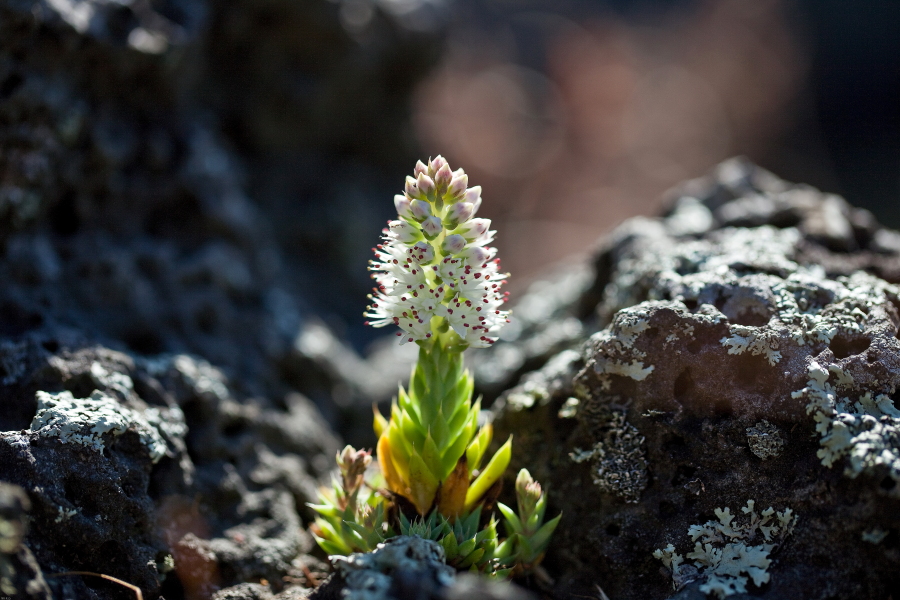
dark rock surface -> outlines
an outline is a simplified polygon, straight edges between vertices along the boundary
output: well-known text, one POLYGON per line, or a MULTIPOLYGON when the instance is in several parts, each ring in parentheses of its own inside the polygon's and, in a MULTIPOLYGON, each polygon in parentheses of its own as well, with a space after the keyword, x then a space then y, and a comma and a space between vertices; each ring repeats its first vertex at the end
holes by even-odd
POLYGON ((666 598, 675 582, 678 598, 701 598, 721 586, 766 598, 885 598, 899 587, 900 412, 895 405, 900 384, 900 249, 896 232, 881 228, 867 212, 849 207, 843 200, 801 185, 791 185, 745 162, 734 160, 721 164, 711 176, 687 183, 673 193, 672 207, 664 218, 629 220, 611 236, 597 259, 597 279, 582 300, 603 327, 580 349, 564 351, 502 396, 496 407, 499 440, 516 433, 513 472, 524 465, 551 490, 551 510, 565 513, 545 563, 556 580, 556 595, 597 596, 597 585, 611 598, 666 598), (694 542, 711 544, 694 550, 694 542))
POLYGON ((483 600, 530 600, 534 597, 522 587, 492 581, 473 573, 458 573, 446 564, 444 550, 438 543, 415 536, 398 536, 383 543, 370 553, 360 553, 338 558, 334 561, 335 573, 309 596, 310 600, 387 600, 391 599, 448 600, 478 599, 483 600))
POLYGON ((394 371, 369 367, 325 326, 325 312, 360 314, 369 284, 364 265, 383 218, 367 197, 389 198, 415 153, 404 135, 408 91, 437 56, 441 14, 392 15, 369 3, 369 21, 349 31, 341 2, 316 1, 96 0, 0 0, 0 344, 0 480, 20 485, 31 506, 25 540, 3 554, 3 565, 16 569, 8 584, 29 598, 124 598, 133 594, 110 580, 63 573, 89 570, 140 586, 145 598, 207 598, 218 589, 265 580, 269 595, 307 587, 324 568, 303 525, 318 482, 330 471, 339 442, 331 428, 362 398, 367 403, 390 392, 394 371))

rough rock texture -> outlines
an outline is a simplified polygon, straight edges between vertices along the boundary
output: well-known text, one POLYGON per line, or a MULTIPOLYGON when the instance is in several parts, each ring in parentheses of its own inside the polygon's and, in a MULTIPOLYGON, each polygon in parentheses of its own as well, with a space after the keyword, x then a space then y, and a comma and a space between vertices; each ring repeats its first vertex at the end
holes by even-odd
POLYGON ((531 594, 517 585, 504 585, 474 574, 457 575, 455 570, 446 564, 444 551, 440 544, 414 536, 398 536, 378 545, 373 552, 353 554, 347 557, 336 557, 333 561, 335 573, 309 596, 310 600, 336 600, 342 598, 349 600, 401 600, 412 598, 423 600, 457 600, 477 598, 483 600, 531 600, 531 594))
POLYGON ((841 199, 801 185, 791 185, 741 160, 722 163, 711 176, 689 182, 675 191, 665 218, 629 220, 610 237, 596 262, 597 279, 582 299, 583 306, 594 306, 599 329, 580 350, 564 351, 502 396, 496 407, 499 439, 516 432, 515 469, 524 465, 551 490, 551 510, 565 513, 545 563, 557 581, 556 595, 596 595, 598 584, 610 598, 665 598, 673 593, 673 574, 678 598, 697 598, 746 588, 755 598, 885 598, 900 585, 900 510, 900 436, 900 411, 894 406, 900 386, 900 234, 881 228, 867 212, 851 208, 841 199), (746 531, 727 529, 726 506, 736 515, 752 499, 747 518, 764 519, 768 508, 796 516, 792 533, 778 537, 771 524, 733 523, 746 531), (688 568, 671 564, 671 551, 687 558, 688 568), (717 568, 723 552, 734 565, 717 568), (713 544, 709 549, 694 550, 694 541, 713 544))
POLYGON ((100 578, 56 574, 76 570, 108 574, 141 587, 145 598, 206 598, 223 587, 265 581, 268 593, 310 585, 325 565, 307 554, 313 546, 303 527, 318 481, 331 470, 338 441, 331 429, 360 398, 368 404, 396 386, 395 371, 370 366, 337 339, 316 310, 361 313, 369 283, 364 265, 383 218, 369 197, 388 198, 414 155, 403 135, 408 92, 439 49, 441 13, 413 10, 395 15, 369 2, 368 20, 351 31, 341 2, 163 0, 0 0, 0 337, 0 480, 20 485, 30 502, 30 524, 23 542, 4 552, 2 565, 16 568, 11 583, 33 597, 122 598, 131 592, 100 578), (328 276, 331 286, 311 284, 328 276))
MULTIPOLYGON (((221 586, 266 578, 279 588, 285 577, 303 578, 304 553, 312 550, 312 541, 303 530, 298 511, 315 498, 315 477, 326 473, 339 443, 310 401, 297 394, 287 397, 287 410, 260 398, 236 397, 222 373, 203 361, 180 354, 138 359, 100 347, 52 354, 38 344, 21 363, 20 375, 5 384, 30 400, 35 419, 23 430, 0 433, 0 476, 29 491, 31 524, 26 542, 46 575, 68 571, 91 571, 110 575, 140 586, 151 599, 162 590, 167 597, 204 598, 221 586)), ((50 579, 58 594, 82 598, 106 598, 116 586, 102 581, 67 577, 50 579)))

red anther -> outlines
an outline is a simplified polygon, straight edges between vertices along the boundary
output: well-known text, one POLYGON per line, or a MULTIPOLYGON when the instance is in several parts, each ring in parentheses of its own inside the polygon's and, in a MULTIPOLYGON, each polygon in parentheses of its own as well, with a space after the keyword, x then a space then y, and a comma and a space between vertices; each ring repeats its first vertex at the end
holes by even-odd
POLYGON ((414 275, 418 274, 417 273, 417 270, 414 269, 410 272, 414 275))
POLYGON ((500 313, 499 309, 498 311, 494 311, 496 312, 494 313, 499 315, 500 313))
POLYGON ((448 314, 452 314, 451 315, 453 314, 453 310, 448 308, 448 314))
POLYGON ((476 310, 478 312, 480 312, 482 309, 482 307, 477 307, 476 310))
POLYGON ((413 339, 413 338, 407 338, 409 339, 406 341, 411 342, 415 341, 413 339))
POLYGON ((436 291, 433 289, 429 289, 429 293, 433 293, 436 291))
POLYGON ((432 266, 433 270, 436 272, 438 271, 438 267, 436 266, 432 266))
POLYGON ((462 316, 461 314, 461 319, 465 319, 466 317, 466 316, 464 313, 462 316))
POLYGON ((405 297, 401 297, 401 301, 405 301, 408 299, 405 297))
POLYGON ((407 312, 403 312, 402 315, 404 317, 408 317, 408 313, 407 312))
POLYGON ((425 285, 424 287, 424 284, 420 284, 419 287, 419 289, 424 289, 425 285))
POLYGON ((365 321, 364 324, 365 325, 367 326, 371 324, 370 323, 369 321, 365 321))
POLYGON ((467 301, 465 302, 468 307, 471 307, 472 306, 472 302, 471 301, 467 301))
POLYGON ((395 264, 399 264, 399 261, 397 259, 393 259, 393 263, 395 264))
POLYGON ((433 335, 430 332, 426 334, 426 338, 429 338, 433 335))
POLYGON ((466 327, 469 327, 469 324, 467 323, 462 324, 466 327))
POLYGON ((489 280, 490 279, 490 275, 486 275, 485 277, 485 281, 489 280))
POLYGON ((397 332, 396 334, 397 336, 401 336, 402 334, 402 332, 397 332))

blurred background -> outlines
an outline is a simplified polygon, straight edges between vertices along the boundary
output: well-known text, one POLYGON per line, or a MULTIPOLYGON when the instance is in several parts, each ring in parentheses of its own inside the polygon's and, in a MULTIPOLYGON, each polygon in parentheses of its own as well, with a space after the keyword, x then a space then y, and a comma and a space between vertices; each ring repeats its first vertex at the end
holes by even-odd
MULTIPOLYGON (((434 33, 440 38, 432 58, 410 90, 408 129, 403 132, 409 151, 384 153, 359 141, 359 159, 378 165, 397 190, 414 156, 442 154, 484 188, 484 214, 494 220, 501 257, 510 273, 513 294, 564 257, 588 254, 598 237, 629 216, 657 212, 665 190, 679 181, 701 175, 726 157, 742 154, 780 176, 843 195, 852 203, 869 209, 886 224, 900 227, 900 5, 893 1, 763 0, 630 1, 626 0, 340 0, 340 16, 345 32, 363 48, 378 45, 381 13, 412 35, 434 33)), ((351 309, 345 316, 348 335, 358 346, 373 335, 359 330, 351 309)), ((359 242, 360 249, 377 235, 372 226, 359 242)), ((385 214, 390 208, 386 192, 375 210, 385 214)))

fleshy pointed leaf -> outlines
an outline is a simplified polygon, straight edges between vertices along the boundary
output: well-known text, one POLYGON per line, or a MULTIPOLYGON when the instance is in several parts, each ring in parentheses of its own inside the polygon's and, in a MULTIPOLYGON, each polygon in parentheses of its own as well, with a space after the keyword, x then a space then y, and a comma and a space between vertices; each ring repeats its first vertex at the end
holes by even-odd
POLYGON ((416 508, 420 515, 424 515, 429 511, 433 503, 438 484, 438 480, 433 476, 429 468, 418 454, 413 454, 410 458, 409 468, 410 472, 409 484, 410 494, 409 498, 416 508))
POLYGON ((470 553, 474 551, 476 546, 476 542, 473 537, 459 544, 458 549, 458 555, 462 557, 467 557, 470 553))
POLYGON ((485 548, 477 548, 467 555, 463 561, 458 568, 463 569, 467 568, 476 563, 480 560, 485 553, 485 548))
POLYGON ((493 427, 491 423, 486 423, 480 430, 474 439, 469 445, 466 451, 467 460, 471 471, 473 471, 479 468, 484 454, 492 439, 493 431, 493 427))
POLYGON ((494 483, 500 478, 510 462, 511 454, 512 437, 511 435, 505 444, 495 453, 488 464, 476 479, 470 486, 466 499, 466 510, 471 510, 481 499, 494 483))
POLYGON ((562 513, 542 526, 534 535, 530 536, 530 540, 532 545, 538 552, 542 552, 548 543, 550 538, 558 525, 562 515, 562 513))
POLYGON ((374 415, 373 422, 373 429, 375 433, 376 437, 380 438, 387 429, 388 427, 388 422, 386 418, 381 414, 377 407, 378 406, 373 405, 373 411, 374 415))
POLYGON ((392 455, 390 442, 387 435, 382 435, 377 444, 377 456, 380 467, 388 489, 396 493, 404 495, 408 493, 404 480, 401 476, 396 467, 392 455))
POLYGON ((458 544, 455 536, 453 532, 451 532, 440 541, 444 549, 447 560, 450 560, 456 557, 458 553, 458 544))
POLYGON ((436 481, 440 481, 441 471, 441 456, 438 448, 430 434, 427 434, 420 453, 420 455, 423 460, 436 481))
POLYGON ((444 450, 450 442, 451 433, 446 420, 441 412, 439 410, 429 428, 429 434, 439 450, 439 452, 444 450))
POLYGON ((507 522, 507 533, 511 536, 516 533, 522 533, 523 529, 522 524, 519 518, 511 508, 502 503, 497 502, 497 507, 507 522))

